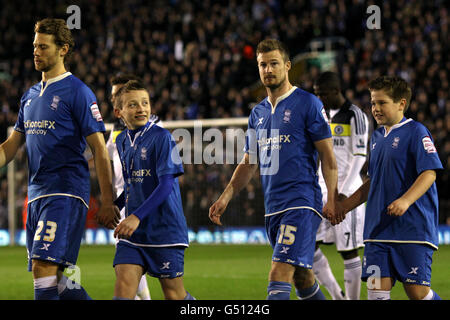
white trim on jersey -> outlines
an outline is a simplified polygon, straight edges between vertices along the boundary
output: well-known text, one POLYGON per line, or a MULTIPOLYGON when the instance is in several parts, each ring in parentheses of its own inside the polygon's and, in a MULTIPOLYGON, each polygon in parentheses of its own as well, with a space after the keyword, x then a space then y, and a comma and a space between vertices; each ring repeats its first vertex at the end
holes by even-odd
POLYGON ((275 104, 276 105, 272 105, 268 97, 267 100, 268 102, 271 106, 271 113, 274 114, 276 108, 279 102, 280 102, 286 98, 296 90, 298 88, 295 86, 293 86, 290 90, 281 96, 276 99, 275 104))
POLYGON ((43 86, 43 81, 41 81, 41 90, 39 96, 42 96, 46 88, 51 84, 61 80, 71 75, 72 75, 72 73, 67 71, 67 72, 64 73, 56 77, 49 79, 48 80, 45 84, 45 86, 43 86))
POLYGON ((386 133, 386 128, 384 125, 384 137, 386 138, 393 130, 394 129, 398 128, 410 122, 411 121, 413 121, 413 119, 409 118, 408 119, 402 122, 398 123, 391 127, 390 131, 386 133))
POLYGON ((28 200, 28 204, 36 200, 47 197, 56 196, 64 196, 76 198, 82 201, 85 206, 89 209, 89 207, 84 200, 84 199, 78 196, 70 194, 60 193, 54 193, 52 194, 42 195, 32 199, 33 200, 28 200))
POLYGON ((135 243, 125 239, 119 239, 119 242, 122 241, 130 244, 135 246, 142 247, 153 247, 157 248, 162 247, 169 247, 180 246, 189 247, 189 245, 184 243, 166 244, 157 245, 147 244, 143 244, 135 243))
POLYGON ((285 212, 289 210, 302 209, 307 209, 311 210, 317 214, 322 219, 324 219, 324 217, 315 209, 311 207, 307 206, 301 206, 297 207, 293 207, 281 210, 273 213, 265 214, 264 217, 266 217, 278 214, 285 212))
POLYGON ((430 246, 437 250, 439 248, 435 245, 427 241, 406 240, 389 240, 371 239, 367 239, 363 241, 366 242, 373 242, 392 243, 401 243, 405 244, 409 243, 414 244, 425 244, 430 246))

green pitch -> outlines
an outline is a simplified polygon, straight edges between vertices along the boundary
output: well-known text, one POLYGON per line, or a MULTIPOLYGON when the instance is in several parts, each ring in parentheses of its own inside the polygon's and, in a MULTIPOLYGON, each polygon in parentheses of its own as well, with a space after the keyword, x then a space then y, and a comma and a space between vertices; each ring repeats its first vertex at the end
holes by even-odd
MULTIPOLYGON (((271 247, 259 245, 193 245, 186 250, 185 261, 185 274, 184 278, 185 286, 197 299, 218 300, 239 300, 243 299, 262 300, 266 298, 267 277, 270 267, 271 247)), ((81 278, 81 283, 93 299, 112 299, 115 277, 112 262, 115 246, 81 246, 78 262, 81 278)), ((26 271, 26 249, 22 247, 0 247, 0 299, 34 299, 32 274, 26 271)), ((450 246, 441 246, 433 257, 432 288, 444 299, 450 299, 450 246)), ((344 287, 342 258, 336 252, 334 246, 321 246, 322 250, 328 258, 335 276, 342 288, 344 287)), ((157 279, 148 277, 151 295, 153 299, 164 299, 157 279)), ((406 299, 401 283, 396 283, 391 295, 392 299, 406 299)), ((367 299, 366 287, 364 282, 361 289, 361 299, 367 299)), ((322 289, 326 296, 330 298, 327 291, 322 289)), ((296 299, 293 291, 290 299, 296 299)))

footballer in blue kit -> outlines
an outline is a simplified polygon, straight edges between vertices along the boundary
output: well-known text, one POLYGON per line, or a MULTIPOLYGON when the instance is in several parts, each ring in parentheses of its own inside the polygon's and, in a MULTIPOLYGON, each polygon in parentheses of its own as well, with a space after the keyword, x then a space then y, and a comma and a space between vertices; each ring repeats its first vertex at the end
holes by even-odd
MULTIPOLYGON (((322 218, 322 195, 318 180, 318 160, 322 160, 322 166, 329 193, 327 206, 334 208, 337 192, 337 166, 332 148, 330 127, 322 104, 317 97, 290 84, 288 77, 290 63, 287 49, 280 41, 268 39, 261 42, 257 49, 257 58, 261 81, 266 88, 268 96, 253 108, 249 119, 244 158, 236 169, 230 182, 220 197, 210 208, 209 217, 215 224, 220 224, 220 218, 232 197, 236 194, 249 182, 255 171, 259 167, 265 203, 265 224, 268 237, 273 248, 272 265, 269 275, 268 295, 266 299, 289 299, 292 281, 295 285, 297 296, 301 299, 325 300, 312 271, 316 232, 322 218)), ((334 217, 336 223, 341 221, 339 217, 334 217)))
POLYGON ((429 131, 421 123, 403 117, 411 98, 411 90, 404 79, 396 77, 385 77, 375 79, 369 83, 372 105, 372 113, 379 127, 372 135, 369 145, 370 151, 368 173, 370 179, 366 182, 350 197, 342 201, 342 209, 346 212, 350 210, 357 204, 367 200, 364 234, 365 249, 364 253, 362 279, 367 282, 368 299, 390 299, 390 290, 397 280, 402 282, 407 296, 411 299, 437 300, 441 298, 431 288, 431 265, 433 252, 438 249, 438 199, 435 181, 436 171, 443 168, 429 131))
POLYGON ((34 58, 36 69, 42 72, 42 81, 36 84, 26 91, 21 100, 18 118, 11 136, 0 147, 0 166, 4 165, 14 157, 24 137, 26 142, 28 161, 28 214, 26 226, 28 259, 28 270, 33 272, 36 299, 86 299, 90 298, 81 286, 74 290, 69 290, 66 285, 68 279, 61 273, 64 268, 75 265, 84 229, 90 194, 89 173, 88 165, 83 155, 87 143, 92 150, 102 195, 101 222, 112 229, 118 223, 119 213, 113 203, 112 186, 109 160, 103 135, 105 129, 95 96, 85 84, 65 69, 64 63, 66 55, 73 49, 73 39, 63 19, 45 19, 35 23, 34 58))
POLYGON ((135 297, 139 282, 143 274, 147 273, 151 276, 158 278, 166 299, 194 299, 184 288, 182 277, 184 273, 184 250, 189 246, 187 225, 182 206, 178 177, 183 174, 183 167, 173 138, 169 131, 156 125, 149 120, 151 108, 148 91, 137 81, 129 81, 119 89, 115 97, 114 111, 117 117, 123 120, 128 128, 116 137, 116 145, 121 160, 124 180, 124 192, 118 199, 117 203, 120 207, 125 206, 125 218, 116 228, 114 233, 119 239, 113 264, 115 268, 117 279, 114 294, 115 299, 131 299, 135 297))

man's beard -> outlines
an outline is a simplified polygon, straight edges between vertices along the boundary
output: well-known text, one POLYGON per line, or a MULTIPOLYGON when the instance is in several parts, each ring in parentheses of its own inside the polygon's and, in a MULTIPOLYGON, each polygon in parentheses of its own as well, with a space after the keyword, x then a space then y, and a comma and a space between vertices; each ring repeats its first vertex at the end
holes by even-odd
POLYGON ((56 64, 56 56, 55 59, 48 59, 46 63, 41 62, 40 66, 35 63, 35 69, 38 71, 43 72, 47 72, 54 68, 56 64))
POLYGON ((266 85, 264 86, 267 88, 272 89, 270 90, 275 90, 282 86, 286 80, 286 78, 281 79, 278 83, 277 83, 266 85))

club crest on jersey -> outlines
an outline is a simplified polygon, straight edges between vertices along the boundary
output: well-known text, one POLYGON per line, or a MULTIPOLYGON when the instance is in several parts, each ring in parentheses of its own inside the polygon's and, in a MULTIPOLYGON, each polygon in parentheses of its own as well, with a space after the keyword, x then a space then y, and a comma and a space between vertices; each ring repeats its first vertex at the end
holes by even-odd
POLYGON ((90 107, 93 118, 98 122, 104 121, 102 119, 102 117, 100 111, 96 102, 93 102, 90 107))
POLYGON ((144 147, 142 147, 141 150, 141 160, 147 160, 147 149, 144 147))
POLYGON ((60 100, 60 97, 58 96, 54 96, 53 99, 52 104, 50 106, 51 109, 55 111, 57 110, 58 104, 60 100))
POLYGON ((393 140, 392 147, 393 149, 397 149, 398 147, 398 146, 400 139, 399 137, 395 137, 393 140))
POLYGON ((284 113, 284 115, 283 122, 286 123, 290 122, 291 114, 291 110, 287 109, 286 109, 284 113))
POLYGON ((427 136, 423 138, 422 141, 424 148, 427 153, 436 153, 437 151, 430 137, 427 136))
POLYGON ((340 135, 344 132, 344 128, 340 125, 336 125, 334 129, 335 136, 336 135, 340 135))

